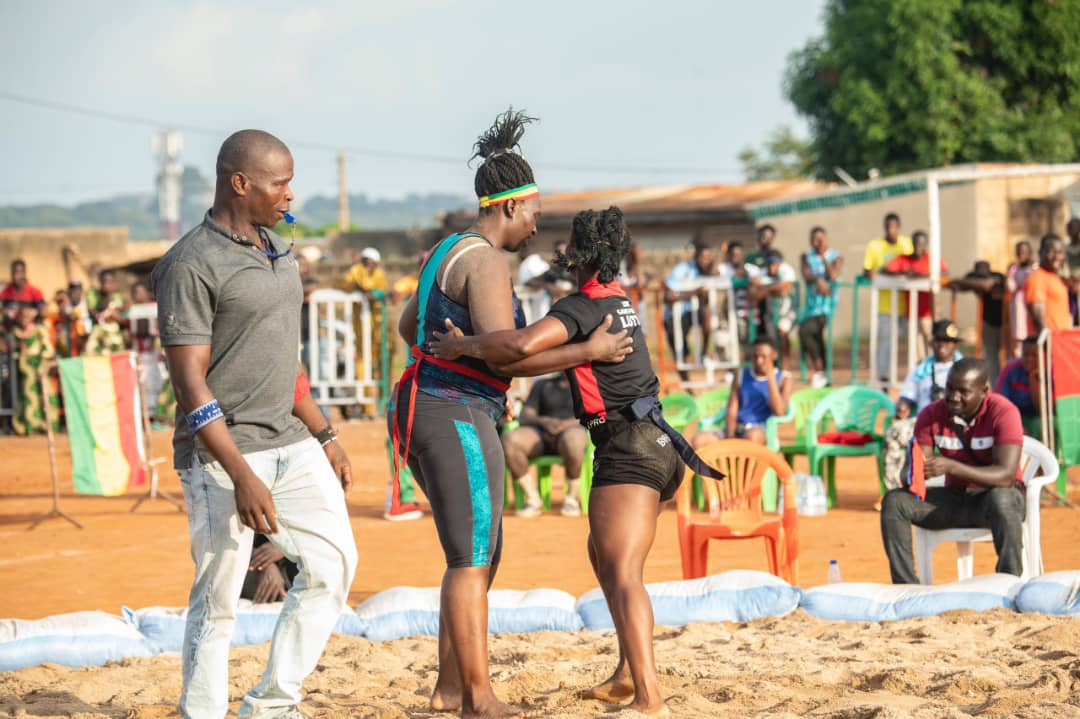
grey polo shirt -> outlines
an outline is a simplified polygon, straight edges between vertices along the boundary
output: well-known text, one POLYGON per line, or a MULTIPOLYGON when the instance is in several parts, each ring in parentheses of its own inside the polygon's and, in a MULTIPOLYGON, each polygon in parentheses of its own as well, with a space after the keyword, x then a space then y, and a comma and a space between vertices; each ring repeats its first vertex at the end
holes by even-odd
MULTIPOLYGON (((186 234, 157 263, 151 279, 157 301, 160 335, 163 346, 210 345, 211 353, 206 382, 225 414, 233 440, 243 454, 282 447, 310 436, 304 424, 292 415, 293 395, 298 359, 300 311, 303 293, 295 258, 291 255, 271 261, 256 248, 235 242, 230 231, 213 221, 208 211, 203 223, 186 234)), ((173 442, 175 468, 191 468, 195 444, 182 413, 178 410, 173 442)), ((267 229, 271 244, 280 252, 287 244, 267 229)), ((211 462, 214 458, 200 445, 200 462, 211 462)))

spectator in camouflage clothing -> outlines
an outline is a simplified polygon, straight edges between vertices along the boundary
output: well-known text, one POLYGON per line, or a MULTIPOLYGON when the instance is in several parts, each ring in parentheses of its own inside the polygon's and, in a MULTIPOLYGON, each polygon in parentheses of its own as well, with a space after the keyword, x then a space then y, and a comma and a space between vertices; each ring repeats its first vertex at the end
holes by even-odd
POLYGON ((13 332, 17 346, 20 389, 18 413, 13 417, 12 425, 17 434, 24 435, 47 431, 45 408, 42 400, 49 402, 52 409, 53 429, 58 431, 60 404, 51 381, 42 382, 40 371, 43 365, 55 358, 55 350, 51 342, 48 330, 38 321, 39 311, 35 303, 21 305, 18 316, 18 323, 13 332))
POLYGON ((908 446, 913 435, 916 416, 915 405, 908 399, 901 397, 897 404, 894 421, 885 434, 884 463, 884 480, 886 491, 903 486, 902 473, 905 466, 908 446))
POLYGON ((111 304, 100 313, 98 321, 91 332, 87 340, 84 352, 85 356, 100 356, 126 352, 128 349, 124 334, 119 322, 119 310, 115 305, 111 304))

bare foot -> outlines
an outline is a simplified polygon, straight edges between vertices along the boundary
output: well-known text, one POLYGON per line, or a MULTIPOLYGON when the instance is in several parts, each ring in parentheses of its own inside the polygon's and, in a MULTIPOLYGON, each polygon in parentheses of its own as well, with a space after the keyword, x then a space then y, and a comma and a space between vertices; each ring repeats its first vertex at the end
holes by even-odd
POLYGON ((635 692, 633 683, 629 673, 617 673, 607 680, 592 688, 581 692, 581 698, 589 700, 595 700, 610 703, 618 703, 634 696, 635 692))
POLYGON ((461 710, 462 706, 462 697, 460 689, 456 690, 441 689, 438 685, 431 695, 429 704, 431 709, 436 712, 457 712, 461 710))
POLYGON ((462 711, 461 715, 462 719, 504 719, 510 717, 521 717, 524 713, 523 711, 492 698, 489 702, 478 704, 470 711, 462 711))
POLYGON ((662 700, 650 706, 640 705, 635 701, 629 708, 642 714, 652 717, 670 717, 670 710, 666 704, 662 700))

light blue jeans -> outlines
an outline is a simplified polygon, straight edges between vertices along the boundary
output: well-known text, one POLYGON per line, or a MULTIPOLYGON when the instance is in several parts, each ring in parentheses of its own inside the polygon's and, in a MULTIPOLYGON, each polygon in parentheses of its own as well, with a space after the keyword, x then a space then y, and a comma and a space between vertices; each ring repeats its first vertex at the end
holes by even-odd
MULTIPOLYGON (((290 559, 299 565, 299 572, 285 600, 274 632, 267 668, 259 684, 246 694, 238 716, 253 719, 272 718, 299 704, 301 683, 315 667, 331 631, 345 605, 357 562, 357 552, 340 483, 317 440, 310 438, 288 446, 243 455, 251 468, 271 491, 279 530, 268 538, 290 559)), ((179 706, 182 717, 196 719, 225 717, 228 707, 228 670, 229 650, 241 589, 249 567, 254 531, 241 523, 236 511, 233 482, 217 461, 202 465, 196 456, 190 469, 179 472, 188 511, 191 548, 197 571, 190 594, 182 657, 183 686, 179 706)))

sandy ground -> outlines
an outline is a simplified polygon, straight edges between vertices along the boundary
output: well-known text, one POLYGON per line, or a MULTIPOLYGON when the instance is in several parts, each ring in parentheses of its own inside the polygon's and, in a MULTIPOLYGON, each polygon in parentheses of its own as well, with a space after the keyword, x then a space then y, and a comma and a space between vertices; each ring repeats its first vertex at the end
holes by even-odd
MULTIPOLYGON (((693 625, 679 630, 657 629, 657 655, 666 694, 677 716, 803 716, 852 718, 999 716, 1080 717, 1080 621, 998 612, 985 614, 961 613, 883 625, 824 623, 798 612, 786 618, 741 625, 693 625)), ((50 506, 49 462, 44 438, 0 439, 0 458, 5 468, 0 484, 0 617, 32 618, 92 608, 118 614, 120 606, 183 605, 192 575, 185 517, 163 502, 150 502, 130 514, 134 497, 82 497, 72 494, 66 441, 61 437, 58 452, 63 509, 85 524, 83 531, 53 518, 29 532, 26 525, 50 506)), ((175 655, 80 670, 43 666, 0 675, 0 712, 8 716, 173 717, 180 671, 175 655)), ((423 717, 435 670, 435 640, 422 638, 375 644, 362 639, 334 636, 317 673, 308 680, 306 711, 314 716, 423 717)), ((350 595, 353 605, 381 589, 398 585, 436 586, 442 572, 442 557, 431 520, 394 524, 381 520, 387 463, 381 422, 356 422, 341 427, 358 478, 349 503, 361 564, 350 595)), ((494 637, 492 672, 499 694, 544 716, 573 717, 600 715, 618 708, 576 700, 575 692, 609 673, 614 662, 612 637, 586 633, 494 637)), ((802 586, 823 584, 829 559, 838 559, 846 580, 887 582, 888 572, 879 537, 873 462, 852 458, 840 461, 840 506, 825 516, 800 520, 802 586)), ((596 586, 584 552, 587 522, 553 515, 533 520, 506 517, 504 562, 496 586, 504 588, 558 587, 577 595, 596 586)), ((1043 504, 1042 543, 1047 571, 1077 568, 1080 521, 1076 510, 1043 504)), ((647 568, 647 581, 681 579, 674 511, 664 511, 647 568)), ((767 570, 760 541, 713 543, 709 572, 738 568, 767 570)), ((259 676, 267 646, 234 649, 231 677, 235 701, 259 676)), ((934 556, 937 581, 955 578, 955 554, 946 546, 934 556)), ((992 545, 976 546, 975 574, 992 572, 995 559, 992 545)), ((155 453, 170 457, 167 433, 154 435, 155 453)), ((178 477, 166 468, 162 488, 178 494, 178 477)))
MULTIPOLYGON (((834 624, 813 619, 800 610, 788 617, 745 624, 695 624, 676 630, 658 629, 656 647, 663 688, 675 717, 816 717, 836 719, 1003 717, 1050 719, 1080 716, 1080 621, 1018 614, 1001 609, 988 613, 955 612, 939 617, 884 624, 834 624)), ((306 682, 308 716, 383 719, 444 716, 429 712, 425 701, 436 676, 436 640, 427 637, 376 644, 358 638, 334 636, 316 672, 306 682)), ((181 686, 176 656, 161 656, 150 659, 123 661, 101 668, 75 670, 46 665, 0 675, 0 712, 12 717, 151 718, 175 716, 174 702, 181 686)), ((496 691, 506 700, 526 708, 536 717, 641 716, 612 705, 578 700, 577 691, 606 677, 613 665, 614 637, 589 633, 546 632, 527 636, 505 635, 491 639, 491 670, 496 691)), ((230 669, 232 710, 261 673, 268 645, 235 649, 230 669)))

